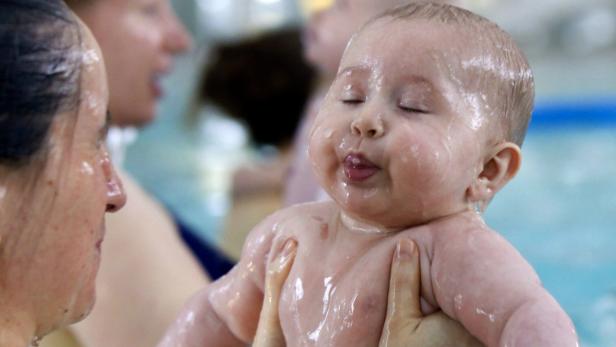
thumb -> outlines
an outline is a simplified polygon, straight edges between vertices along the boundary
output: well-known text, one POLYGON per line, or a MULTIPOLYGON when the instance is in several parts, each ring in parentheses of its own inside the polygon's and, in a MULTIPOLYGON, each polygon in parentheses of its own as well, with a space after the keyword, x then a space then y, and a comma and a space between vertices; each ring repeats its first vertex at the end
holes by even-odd
POLYGON ((297 250, 297 242, 294 240, 288 240, 285 244, 284 249, 275 257, 269 262, 266 274, 263 303, 257 328, 252 346, 255 347, 281 347, 285 346, 285 339, 280 325, 279 314, 279 304, 282 288, 287 278, 295 258, 297 250))
POLYGON ((419 253, 416 245, 413 241, 406 239, 402 239, 398 242, 392 263, 390 277, 390 284, 388 297, 387 320, 393 322, 404 322, 404 324, 409 324, 410 320, 420 320, 423 316, 421 311, 420 298, 420 291, 421 285, 420 272, 419 253))

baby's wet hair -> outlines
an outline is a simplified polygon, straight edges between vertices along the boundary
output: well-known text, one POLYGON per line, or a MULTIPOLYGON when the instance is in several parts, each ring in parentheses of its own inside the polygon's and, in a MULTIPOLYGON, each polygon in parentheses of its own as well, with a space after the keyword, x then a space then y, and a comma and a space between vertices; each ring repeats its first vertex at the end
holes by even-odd
POLYGON ((496 129, 502 131, 501 138, 521 145, 524 139, 534 104, 534 78, 527 59, 512 37, 496 24, 485 18, 470 11, 441 2, 427 1, 416 1, 387 10, 367 23, 364 28, 377 21, 386 18, 397 20, 422 20, 456 26, 455 35, 459 35, 465 46, 461 46, 464 51, 478 51, 483 53, 467 61, 447 62, 458 64, 461 69, 468 72, 463 74, 462 88, 471 88, 485 96, 484 103, 494 110, 494 114, 501 120, 496 129))

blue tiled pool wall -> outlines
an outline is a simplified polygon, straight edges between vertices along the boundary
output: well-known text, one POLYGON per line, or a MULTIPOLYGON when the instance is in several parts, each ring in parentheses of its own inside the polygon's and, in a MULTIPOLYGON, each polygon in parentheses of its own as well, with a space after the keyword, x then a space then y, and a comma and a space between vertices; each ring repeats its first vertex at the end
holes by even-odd
POLYGON ((616 126, 616 97, 601 100, 572 102, 562 101, 544 101, 537 104, 534 110, 532 119, 529 131, 559 129, 565 127, 593 127, 616 126))

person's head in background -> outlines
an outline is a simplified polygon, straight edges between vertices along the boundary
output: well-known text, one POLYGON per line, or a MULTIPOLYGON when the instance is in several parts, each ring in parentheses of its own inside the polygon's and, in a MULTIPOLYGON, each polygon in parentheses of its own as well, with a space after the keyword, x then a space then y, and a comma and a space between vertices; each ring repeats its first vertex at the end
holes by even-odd
MULTIPOLYGON (((337 72, 339 63, 347 43, 356 31, 367 21, 372 17, 390 8, 410 2, 406 0, 330 0, 331 4, 327 5, 311 14, 305 28, 304 39, 305 58, 318 69, 320 73, 328 79, 332 79, 337 72)), ((440 2, 459 5, 463 0, 441 0, 440 2)))
POLYGON ((191 44, 191 38, 174 13, 169 0, 66 0, 67 4, 85 23, 91 30, 99 43, 105 59, 110 87, 110 110, 113 124, 119 126, 142 126, 152 121, 156 113, 157 103, 164 93, 161 83, 161 78, 171 71, 175 55, 187 50, 191 44))
POLYGON ((95 300, 95 278, 100 259, 100 245, 104 236, 104 213, 118 210, 125 204, 126 196, 109 160, 104 142, 107 125, 108 92, 105 69, 99 47, 90 32, 61 0, 14 0, 0 2, 0 134, 0 308, 0 346, 27 346, 33 338, 42 336, 55 329, 80 320, 88 314, 95 300))
POLYGON ((303 58, 301 31, 293 26, 269 31, 243 40, 220 44, 214 47, 210 55, 210 60, 205 68, 199 92, 200 103, 212 102, 247 126, 254 144, 258 146, 267 145, 283 147, 289 143, 294 133, 313 86, 315 71, 303 58))

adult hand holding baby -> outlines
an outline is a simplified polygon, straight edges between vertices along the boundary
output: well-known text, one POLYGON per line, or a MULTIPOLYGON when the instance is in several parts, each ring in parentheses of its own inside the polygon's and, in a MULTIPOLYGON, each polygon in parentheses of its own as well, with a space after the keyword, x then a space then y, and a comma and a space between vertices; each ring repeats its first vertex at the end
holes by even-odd
POLYGON ((424 317, 421 311, 420 296, 421 286, 419 256, 415 243, 407 239, 402 239, 398 243, 391 267, 389 292, 386 318, 381 337, 379 347, 398 347, 407 346, 440 347, 455 346, 459 347, 484 346, 480 342, 467 332, 465 328, 458 322, 449 318, 441 310, 424 317))
MULTIPOLYGON (((401 240, 398 244, 392 260, 386 319, 378 347, 398 347, 407 346, 436 347, 446 347, 450 346, 463 347, 483 346, 480 342, 467 332, 461 324, 451 319, 440 311, 426 316, 422 315, 420 301, 420 291, 421 287, 419 257, 415 243, 409 240, 401 240)), ((271 260, 267 267, 264 294, 264 299, 253 347, 285 347, 285 340, 280 325, 278 310, 281 290, 292 266, 296 254, 297 242, 290 240, 286 244, 283 250, 271 260)))
POLYGON ((258 326, 253 343, 252 347, 272 347, 285 346, 285 341, 280 324, 278 312, 280 296, 283 285, 287 278, 294 261, 297 249, 297 242, 293 240, 288 240, 283 249, 278 255, 272 258, 273 260, 268 264, 267 269, 264 291, 263 305, 261 311, 258 326))

